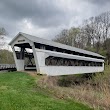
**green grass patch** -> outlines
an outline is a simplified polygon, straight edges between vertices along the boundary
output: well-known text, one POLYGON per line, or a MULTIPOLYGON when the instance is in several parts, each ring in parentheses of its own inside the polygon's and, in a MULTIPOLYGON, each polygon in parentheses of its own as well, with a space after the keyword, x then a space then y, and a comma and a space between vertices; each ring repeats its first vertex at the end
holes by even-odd
POLYGON ((37 78, 34 78, 29 75, 25 73, 19 72, 11 72, 9 73, 0 73, 0 110, 90 110, 90 108, 82 104, 76 102, 64 100, 62 100, 55 98, 50 95, 46 94, 44 90, 43 92, 42 89, 38 89, 37 91, 37 86, 35 82, 35 79, 37 78))

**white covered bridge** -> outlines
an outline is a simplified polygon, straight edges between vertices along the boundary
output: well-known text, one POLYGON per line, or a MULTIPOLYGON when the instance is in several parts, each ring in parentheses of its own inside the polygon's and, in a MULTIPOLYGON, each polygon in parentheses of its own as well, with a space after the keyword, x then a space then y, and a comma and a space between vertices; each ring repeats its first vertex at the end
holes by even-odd
POLYGON ((49 76, 63 75, 76 74, 89 73, 102 72, 104 69, 104 57, 96 53, 73 47, 58 43, 48 40, 47 40, 30 35, 23 33, 20 32, 9 44, 11 45, 13 52, 16 65, 18 71, 23 71, 29 69, 34 69, 38 72, 36 73, 51 75, 49 76), (16 48, 17 46, 19 49, 19 50, 16 48))

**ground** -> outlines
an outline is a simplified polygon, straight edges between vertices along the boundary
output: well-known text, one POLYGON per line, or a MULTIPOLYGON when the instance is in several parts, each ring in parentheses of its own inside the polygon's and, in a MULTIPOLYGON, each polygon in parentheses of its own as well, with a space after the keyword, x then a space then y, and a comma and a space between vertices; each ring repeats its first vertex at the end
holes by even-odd
POLYGON ((26 73, 14 72, 8 72, 6 73, 0 73, 0 110, 90 110, 90 108, 89 107, 77 102, 69 100, 62 100, 54 97, 48 93, 47 93, 43 90, 38 87, 36 83, 36 80, 40 78, 38 77, 33 77, 26 73))
POLYGON ((102 73, 88 74, 80 74, 72 75, 51 77, 51 76, 46 77, 46 76, 39 78, 41 79, 37 81, 39 87, 40 85, 40 88, 43 88, 47 90, 57 97, 60 99, 69 99, 77 101, 84 104, 88 105, 92 108, 99 110, 110 110, 110 65, 105 65, 105 69, 102 73))

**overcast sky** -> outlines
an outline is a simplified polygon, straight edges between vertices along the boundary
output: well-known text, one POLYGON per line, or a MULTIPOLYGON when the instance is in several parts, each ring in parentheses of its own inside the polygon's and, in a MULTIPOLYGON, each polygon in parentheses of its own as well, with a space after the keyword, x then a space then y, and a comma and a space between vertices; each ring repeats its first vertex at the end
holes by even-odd
POLYGON ((8 41, 12 39, 18 32, 22 32, 30 34, 35 35, 38 37, 40 37, 48 39, 52 39, 56 35, 63 29, 68 29, 73 26, 77 26, 80 25, 83 20, 88 18, 92 16, 94 16, 106 11, 110 11, 110 0, 0 0, 0 27, 4 27, 7 30, 8 34, 8 41))

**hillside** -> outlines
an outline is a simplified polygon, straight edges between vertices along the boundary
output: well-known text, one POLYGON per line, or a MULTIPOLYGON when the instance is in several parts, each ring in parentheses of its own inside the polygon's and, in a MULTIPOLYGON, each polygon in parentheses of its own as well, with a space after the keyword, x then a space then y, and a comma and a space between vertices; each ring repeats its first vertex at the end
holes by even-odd
POLYGON ((0 64, 14 64, 15 63, 14 60, 13 53, 11 51, 7 50, 0 50, 0 64))
POLYGON ((41 89, 37 86, 36 81, 38 81, 39 77, 40 76, 33 77, 25 73, 17 72, 12 72, 8 73, 0 73, 0 110, 90 110, 90 108, 80 103, 75 102, 71 100, 65 100, 54 97, 53 95, 47 92, 43 89, 41 89))
POLYGON ((61 99, 77 100, 79 102, 88 105, 93 108, 95 109, 102 110, 110 110, 110 66, 108 65, 109 66, 105 66, 105 71, 102 73, 90 74, 72 75, 65 76, 51 77, 45 77, 47 76, 42 77, 39 81, 39 85, 41 88, 45 88, 47 90, 52 94, 61 99))

